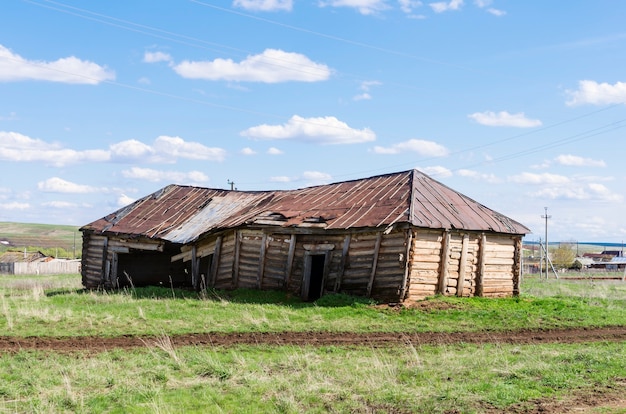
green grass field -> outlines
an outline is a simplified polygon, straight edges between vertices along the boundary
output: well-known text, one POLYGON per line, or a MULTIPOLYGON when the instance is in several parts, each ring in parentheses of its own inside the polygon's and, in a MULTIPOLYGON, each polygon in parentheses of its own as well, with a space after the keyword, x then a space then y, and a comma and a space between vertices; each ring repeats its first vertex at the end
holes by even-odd
MULTIPOLYGON (((101 352, 56 352, 52 349, 28 350, 0 354, 0 412, 161 413, 196 412, 302 413, 347 412, 359 413, 388 412, 446 413, 529 412, 539 401, 566 401, 574 395, 596 393, 601 390, 626 394, 626 342, 526 345, 494 343, 481 344, 423 345, 417 343, 383 346, 303 346, 241 345, 226 347, 174 346, 171 337, 188 332, 262 332, 269 331, 406 332, 503 331, 527 328, 626 326, 626 283, 582 281, 524 279, 521 297, 499 299, 434 297, 426 308, 401 309, 373 306, 369 301, 340 295, 327 295, 315 304, 304 303, 281 292, 236 291, 214 292, 199 296, 193 292, 160 288, 144 288, 115 292, 82 292, 79 275, 38 277, 0 276, 0 332, 13 337, 34 336, 72 337, 86 335, 154 335, 154 339, 145 341, 145 347, 101 352)), ((610 413, 624 412, 626 406, 605 404, 593 412, 610 413)))
POLYGON ((44 249, 63 249, 70 253, 76 252, 76 257, 81 252, 82 244, 82 235, 79 231, 79 226, 60 225, 38 224, 6 222, 0 222, 0 241, 8 241, 11 245, 0 244, 0 253, 5 251, 9 248, 17 248, 32 247, 44 249))

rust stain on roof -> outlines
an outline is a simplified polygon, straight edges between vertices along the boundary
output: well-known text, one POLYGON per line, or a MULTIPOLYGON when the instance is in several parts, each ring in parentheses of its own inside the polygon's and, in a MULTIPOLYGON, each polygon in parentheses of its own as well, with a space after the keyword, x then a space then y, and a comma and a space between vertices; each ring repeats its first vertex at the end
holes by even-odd
POLYGON ((402 172, 349 181, 285 191, 233 191, 186 186, 170 185, 84 227, 88 231, 146 237, 180 243, 189 243, 208 233, 249 224, 289 227, 319 227, 327 229, 344 229, 388 226, 398 223, 409 223, 421 228, 471 230, 515 234, 525 234, 531 232, 525 226, 459 193, 416 170, 402 172))

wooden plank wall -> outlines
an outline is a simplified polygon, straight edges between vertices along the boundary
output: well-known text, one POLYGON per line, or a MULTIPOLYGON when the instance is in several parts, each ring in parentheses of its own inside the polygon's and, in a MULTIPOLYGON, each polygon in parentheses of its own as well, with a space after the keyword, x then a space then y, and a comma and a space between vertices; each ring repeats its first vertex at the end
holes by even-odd
POLYGON ((409 287, 407 297, 411 299, 422 299, 436 294, 438 290, 441 261, 444 234, 440 231, 421 230, 414 231, 413 244, 410 253, 409 287))
POLYGON ((448 275, 446 287, 444 294, 448 295, 465 296, 472 296, 475 294, 476 280, 476 275, 478 268, 478 257, 480 238, 478 234, 450 233, 450 246, 448 260, 448 275), (462 274, 463 280, 458 282, 462 274))
POLYGON ((484 254, 483 296, 492 297, 510 296, 513 295, 515 241, 512 237, 493 235, 489 235, 486 239, 484 254))
POLYGON ((414 231, 410 255, 408 299, 419 300, 436 294, 464 296, 486 296, 491 297, 510 296, 518 293, 515 287, 519 278, 516 274, 519 264, 515 265, 518 255, 519 237, 506 235, 460 232, 454 231, 435 231, 418 229, 414 231))
POLYGON ((400 301, 400 294, 403 288, 402 284, 407 258, 408 231, 398 231, 383 236, 381 241, 377 264, 375 278, 373 282, 372 291, 370 296, 378 300, 390 302, 400 301))
POLYGON ((222 240, 219 258, 214 257, 213 261, 218 259, 218 263, 216 267, 216 273, 213 277, 213 286, 218 289, 228 289, 233 288, 233 274, 234 256, 236 240, 235 233, 231 232, 222 236, 222 240))
POLYGON ((96 289, 102 285, 103 259, 104 261, 103 251, 107 238, 103 236, 98 236, 88 233, 83 233, 82 256, 82 263, 81 267, 82 283, 85 288, 90 289, 96 289))
MULTIPOLYGON (((378 233, 365 233, 361 234, 356 234, 352 235, 345 264, 345 267, 339 291, 349 294, 360 296, 367 296, 368 290, 368 285, 373 271, 377 271, 373 267, 376 258, 375 253, 376 242, 378 233)), ((342 246, 341 240, 337 245, 342 246)), ((376 282, 376 276, 373 281, 376 282)))
MULTIPOLYGON (((344 234, 303 234, 273 233, 268 231, 244 229, 222 234, 220 244, 216 243, 217 239, 213 238, 200 242, 196 247, 196 255, 198 259, 216 252, 219 245, 219 257, 213 257, 214 271, 209 280, 213 281, 212 286, 218 289, 245 288, 276 289, 284 289, 299 295, 303 280, 306 252, 323 254, 326 249, 330 249, 328 268, 328 273, 324 281, 324 291, 329 292, 334 291, 363 296, 370 296, 379 300, 399 301, 407 259, 407 231, 396 231, 385 235, 381 232, 356 233, 348 235, 344 234), (321 245, 321 250, 315 250, 321 245)), ((175 260, 192 260, 191 248, 186 246, 183 252, 175 257, 175 260)))
POLYGON ((291 235, 285 234, 274 234, 268 236, 266 242, 265 258, 261 284, 262 289, 281 289, 287 286, 288 266, 288 258, 291 240, 291 235))
POLYGON ((263 231, 256 232, 252 231, 241 231, 238 253, 238 274, 236 288, 257 288, 261 256, 261 248, 263 240, 263 231))

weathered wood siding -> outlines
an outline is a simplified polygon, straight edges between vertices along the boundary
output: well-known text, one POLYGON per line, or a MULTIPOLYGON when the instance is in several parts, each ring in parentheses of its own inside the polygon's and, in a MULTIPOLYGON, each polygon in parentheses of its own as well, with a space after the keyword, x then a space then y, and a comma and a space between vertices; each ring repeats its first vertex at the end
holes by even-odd
POLYGON ((410 251, 409 289, 407 296, 411 299, 421 299, 436 294, 438 290, 440 270, 443 242, 445 234, 440 231, 420 230, 414 231, 412 247, 410 251))
POLYGON ((367 296, 368 290, 368 286, 376 259, 375 248, 378 233, 364 233, 362 234, 356 234, 352 235, 346 259, 344 272, 341 283, 340 290, 342 292, 358 296, 367 296))
POLYGON ((413 233, 413 240, 409 258, 410 262, 408 299, 417 300, 437 294, 464 296, 488 296, 492 297, 509 296, 518 293, 519 249, 520 238, 507 235, 446 231, 418 230, 413 233))
MULTIPOLYGON (((297 295, 301 293, 307 255, 314 254, 327 254, 326 272, 323 282, 323 292, 341 292, 354 295, 369 296, 378 300, 399 301, 405 269, 407 264, 407 231, 397 231, 387 234, 375 232, 344 234, 312 234, 276 232, 269 230, 239 229, 202 240, 196 246, 195 258, 199 261, 212 254, 211 271, 208 275, 209 286, 219 289, 246 288, 273 289, 285 289, 297 295)), ((193 260, 192 246, 184 246, 181 253, 173 257, 172 261, 189 261, 193 260)))
POLYGON ((449 244, 447 282, 443 294, 447 295, 466 296, 472 296, 475 294, 476 280, 476 275, 478 268, 478 254, 480 239, 479 235, 463 233, 451 233, 449 244))
POLYGON ((236 288, 256 288, 260 287, 258 281, 261 259, 261 249, 263 237, 263 232, 247 231, 241 231, 237 260, 238 274, 236 288))
POLYGON ((213 277, 213 284, 216 289, 228 289, 233 287, 233 275, 234 257, 236 241, 235 232, 230 232, 230 233, 223 235, 219 258, 214 257, 214 260, 218 260, 216 267, 216 273, 213 277))
POLYGON ((380 230, 327 233, 317 230, 293 232, 268 228, 244 228, 213 235, 199 241, 195 245, 171 246, 152 240, 127 240, 113 236, 108 237, 87 233, 83 233, 83 250, 82 277, 86 288, 116 287, 124 284, 126 273, 134 280, 148 285, 153 274, 156 283, 192 284, 198 282, 197 287, 207 286, 219 289, 248 288, 274 290, 284 289, 298 295, 302 294, 306 268, 311 255, 324 255, 323 293, 340 292, 390 302, 422 299, 436 294, 466 296, 509 296, 519 293, 519 277, 521 246, 521 236, 424 229, 398 229, 386 234, 380 230))
POLYGON ((513 295, 514 281, 514 267, 515 241, 512 237, 493 235, 489 235, 486 239, 486 243, 484 247, 484 267, 482 292, 483 296, 493 297, 508 296, 513 295))
POLYGON ((266 243, 264 264, 261 282, 261 289, 282 289, 287 285, 288 265, 288 257, 290 249, 291 235, 285 234, 273 234, 266 237, 266 243))
POLYGON ((107 237, 94 235, 89 233, 83 233, 82 254, 82 260, 81 273, 83 286, 89 289, 95 289, 101 286, 103 281, 104 260, 106 259, 105 247, 108 241, 107 237))
POLYGON ((402 286, 407 258, 407 251, 408 233, 405 231, 398 231, 383 236, 381 240, 376 269, 375 274, 371 288, 371 297, 381 301, 394 302, 401 301, 400 296, 403 286, 402 286))

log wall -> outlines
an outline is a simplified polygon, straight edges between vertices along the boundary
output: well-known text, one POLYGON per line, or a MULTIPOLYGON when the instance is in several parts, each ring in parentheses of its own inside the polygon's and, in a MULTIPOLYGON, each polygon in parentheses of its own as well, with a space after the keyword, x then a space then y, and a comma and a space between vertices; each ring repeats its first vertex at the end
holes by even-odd
POLYGON ((514 238, 494 235, 486 238, 486 244, 484 247, 484 267, 482 295, 490 297, 511 296, 514 292, 514 279, 515 275, 514 270, 515 242, 514 238))
POLYGON ((87 233, 83 233, 82 254, 82 260, 81 273, 83 286, 89 289, 95 289, 102 286, 103 280, 104 261, 106 258, 106 245, 108 241, 108 238, 104 236, 98 236, 87 233))
MULTIPOLYGON (((326 271, 323 282, 324 292, 340 292, 354 295, 367 296, 380 300, 399 301, 407 260, 407 242, 408 232, 403 230, 384 234, 380 231, 327 234, 294 233, 274 232, 270 229, 263 230, 239 229, 200 241, 195 247, 195 261, 212 254, 212 270, 207 279, 210 286, 219 289, 246 288, 273 289, 285 289, 295 294, 301 293, 307 254, 327 254, 326 271)), ((183 246, 181 253, 173 256, 170 260, 189 262, 194 258, 192 246, 183 246)))
POLYGON ((411 300, 418 300, 437 294, 463 296, 486 296, 490 297, 509 296, 519 293, 519 268, 521 236, 449 231, 437 231, 416 229, 413 234, 410 252, 409 279, 407 298, 411 300))
POLYGON ((179 273, 189 279, 189 284, 196 280, 218 289, 248 288, 277 290, 284 289, 297 294, 301 293, 307 258, 311 255, 325 254, 323 292, 340 292, 390 302, 422 299, 436 294, 464 296, 509 296, 519 293, 519 261, 521 246, 521 236, 516 236, 471 232, 419 229, 398 229, 388 233, 375 229, 369 231, 359 230, 348 233, 328 233, 312 230, 289 233, 284 229, 258 228, 232 230, 206 238, 193 245, 182 246, 179 253, 157 241, 151 240, 132 241, 87 233, 83 234, 83 258, 81 274, 86 288, 116 287, 123 276, 117 274, 118 262, 127 263, 129 259, 148 260, 147 252, 158 256, 160 251, 170 263, 149 270, 163 279, 179 273))

